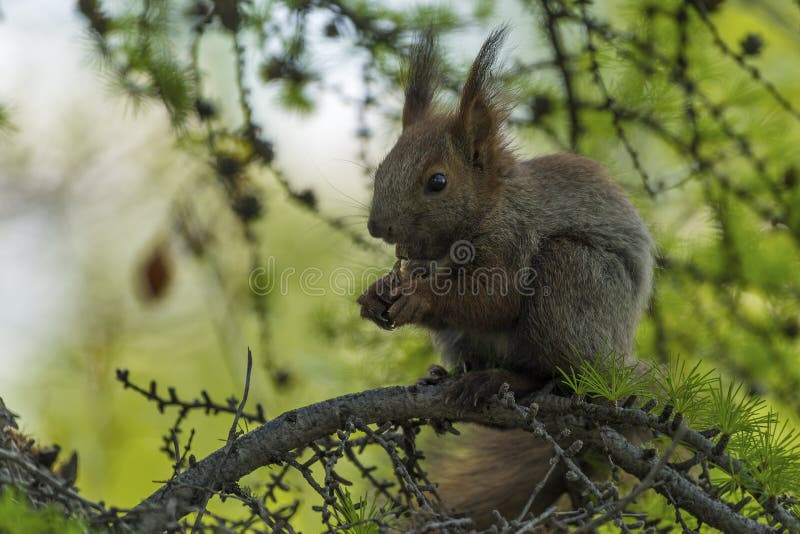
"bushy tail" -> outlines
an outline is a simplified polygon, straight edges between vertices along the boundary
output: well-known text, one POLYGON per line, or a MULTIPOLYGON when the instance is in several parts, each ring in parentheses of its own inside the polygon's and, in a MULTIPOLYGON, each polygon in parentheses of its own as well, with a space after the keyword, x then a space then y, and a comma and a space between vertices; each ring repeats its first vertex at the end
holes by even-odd
MULTIPOLYGON (((552 466, 553 451, 550 445, 523 430, 503 430, 474 426, 462 428, 462 436, 440 438, 448 440, 448 444, 437 448, 440 452, 429 454, 430 479, 439 483, 439 493, 447 507, 454 511, 468 514, 474 521, 473 528, 480 529, 486 528, 494 521, 492 510, 497 510, 506 518, 516 518, 522 511, 537 485, 546 475, 552 466)), ((536 514, 551 505, 566 491, 563 465, 559 463, 550 475, 545 485, 538 494, 530 510, 536 514)))

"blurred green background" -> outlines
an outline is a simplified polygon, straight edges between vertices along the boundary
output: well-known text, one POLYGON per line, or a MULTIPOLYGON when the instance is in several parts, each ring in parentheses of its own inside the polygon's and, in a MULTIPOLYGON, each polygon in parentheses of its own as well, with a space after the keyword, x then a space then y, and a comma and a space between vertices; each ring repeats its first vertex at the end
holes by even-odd
MULTIPOLYGON (((187 398, 206 390, 217 401, 242 392, 248 346, 256 358, 250 399, 263 405, 269 418, 288 409, 365 388, 411 381, 438 359, 424 332, 411 328, 388 334, 360 321, 355 301, 372 269, 392 266, 392 249, 369 241, 365 231, 371 169, 391 146, 402 101, 400 59, 415 30, 435 22, 442 38, 448 88, 456 87, 489 28, 508 20, 512 25, 503 75, 515 105, 511 130, 520 154, 531 156, 572 149, 600 160, 630 195, 654 233, 661 253, 654 302, 640 329, 638 354, 662 363, 679 355, 746 383, 753 392, 764 394, 785 418, 796 423, 799 412, 800 216, 800 115, 795 96, 800 93, 800 9, 791 2, 593 2, 384 2, 76 2, 11 0, 0 3, 0 394, 20 416, 25 431, 80 454, 78 485, 88 497, 122 506, 134 505, 172 472, 159 446, 175 414, 162 414, 113 380, 116 368, 128 368, 135 383, 174 386, 187 398), (262 296, 252 290, 253 273, 277 280, 294 270, 287 285, 262 296), (565 92, 564 71, 554 58, 553 26, 571 78, 572 99, 565 92), (332 276, 354 281, 344 292, 331 287, 332 276), (320 280, 300 279, 309 268, 320 270, 320 280)), ((182 426, 198 430, 192 450, 199 456, 221 446, 231 419, 194 416, 182 426)), ((319 522, 306 513, 309 532, 319 522)))

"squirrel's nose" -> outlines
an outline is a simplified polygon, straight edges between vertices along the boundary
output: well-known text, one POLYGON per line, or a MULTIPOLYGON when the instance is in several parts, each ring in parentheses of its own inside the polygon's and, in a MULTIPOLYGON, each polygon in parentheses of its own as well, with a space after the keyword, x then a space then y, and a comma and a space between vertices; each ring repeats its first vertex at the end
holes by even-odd
POLYGON ((371 236, 378 238, 382 238, 390 241, 393 237, 393 229, 391 224, 384 224, 380 222, 373 218, 368 219, 368 230, 371 236))

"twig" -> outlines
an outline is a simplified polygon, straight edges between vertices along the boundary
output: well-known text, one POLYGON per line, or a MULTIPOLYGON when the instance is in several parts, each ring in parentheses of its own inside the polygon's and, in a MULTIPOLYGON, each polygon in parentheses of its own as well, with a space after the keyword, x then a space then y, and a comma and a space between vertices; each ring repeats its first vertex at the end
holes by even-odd
MULTIPOLYGON (((231 454, 235 445, 238 432, 238 425, 243 413, 249 393, 252 365, 252 353, 248 347, 246 376, 243 395, 235 413, 233 421, 229 431, 227 441, 223 451, 223 463, 231 454)), ((192 529, 192 533, 198 532, 202 524, 202 520, 206 507, 211 496, 211 492, 205 491, 202 500, 194 525, 192 529)), ((215 489, 221 474, 222 473, 213 473, 207 488, 215 489)))
POLYGON ((653 486, 658 473, 667 463, 670 458, 677 448, 687 429, 684 422, 679 428, 673 436, 670 444, 664 452, 654 464, 647 474, 634 488, 631 492, 622 499, 611 504, 609 511, 604 515, 579 528, 575 533, 591 533, 598 527, 613 519, 615 515, 620 513, 642 493, 653 486))
POLYGON ((102 504, 96 503, 85 498, 78 493, 50 472, 40 467, 33 464, 25 457, 11 451, 0 448, 0 458, 12 462, 30 474, 34 476, 46 484, 55 491, 74 501, 77 501, 87 508, 102 512, 104 513, 108 511, 102 504))

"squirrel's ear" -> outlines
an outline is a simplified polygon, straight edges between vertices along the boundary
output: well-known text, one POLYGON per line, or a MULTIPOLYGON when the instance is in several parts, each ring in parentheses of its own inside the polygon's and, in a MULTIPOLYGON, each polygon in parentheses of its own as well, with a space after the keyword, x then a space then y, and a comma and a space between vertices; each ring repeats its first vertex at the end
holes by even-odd
POLYGON ((495 166, 497 153, 502 144, 501 128, 505 115, 505 109, 499 102, 491 71, 497 59, 497 54, 508 31, 508 27, 504 26, 493 31, 484 43, 472 66, 463 90, 455 122, 455 134, 461 141, 472 164, 481 169, 490 170, 495 166))
POLYGON ((408 67, 404 107, 402 117, 402 124, 404 129, 426 114, 432 102, 438 81, 439 71, 435 37, 431 28, 421 33, 411 50, 408 67))

